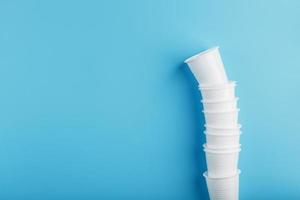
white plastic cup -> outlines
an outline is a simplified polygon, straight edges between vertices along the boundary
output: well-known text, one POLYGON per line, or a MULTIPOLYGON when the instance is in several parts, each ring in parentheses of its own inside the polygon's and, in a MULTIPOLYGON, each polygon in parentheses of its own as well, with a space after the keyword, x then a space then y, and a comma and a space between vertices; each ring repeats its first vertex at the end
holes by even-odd
POLYGON ((207 85, 218 85, 223 84, 228 82, 228 80, 224 67, 220 54, 219 49, 219 47, 214 47, 209 49, 191 57, 186 60, 185 61, 194 75, 198 82, 200 84, 204 86, 207 85))
POLYGON ((206 124, 210 126, 222 127, 223 128, 232 127, 236 127, 238 123, 238 115, 239 109, 235 109, 237 110, 225 111, 216 112, 202 111, 204 112, 206 124))
POLYGON ((239 144, 240 138, 240 134, 228 135, 221 135, 210 133, 209 133, 205 131, 204 133, 206 137, 206 145, 208 149, 222 149, 227 148, 225 149, 231 148, 235 148, 241 145, 239 144))
POLYGON ((241 150, 240 148, 230 149, 224 149, 220 150, 214 149, 210 149, 205 145, 204 151, 205 151, 207 167, 208 176, 213 178, 220 177, 224 177, 233 175, 237 173, 238 161, 239 157, 239 153, 241 150))
POLYGON ((217 135, 235 135, 240 134, 241 131, 240 130, 242 126, 239 124, 233 127, 226 127, 228 128, 221 127, 211 126, 206 124, 204 125, 206 129, 205 131, 208 133, 214 134, 217 135))
POLYGON ((236 82, 232 81, 230 81, 226 83, 221 85, 217 85, 212 87, 205 87, 199 86, 199 88, 201 92, 202 97, 204 101, 215 101, 230 100, 235 99, 235 90, 236 82))
POLYGON ((202 103, 205 111, 212 111, 210 112, 217 111, 223 111, 236 110, 237 108, 237 104, 238 98, 233 98, 235 99, 221 100, 214 100, 216 101, 208 100, 201 100, 202 103))
POLYGON ((205 177, 208 189, 210 200, 238 200, 239 198, 239 176, 241 172, 242 171, 238 170, 237 173, 231 176, 215 178, 209 177, 208 173, 206 172, 202 175, 205 177))

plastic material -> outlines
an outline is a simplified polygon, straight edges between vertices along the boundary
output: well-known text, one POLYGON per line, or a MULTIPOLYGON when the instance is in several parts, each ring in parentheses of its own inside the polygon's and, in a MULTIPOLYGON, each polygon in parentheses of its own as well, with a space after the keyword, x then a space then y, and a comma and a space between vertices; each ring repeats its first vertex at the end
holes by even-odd
POLYGON ((206 140, 207 148, 212 149, 217 149, 230 148, 234 148, 240 145, 239 142, 240 138, 240 134, 228 135, 223 135, 210 133, 204 132, 204 133, 206 136, 206 140))
POLYGON ((240 148, 232 149, 221 149, 223 150, 210 149, 206 146, 205 145, 204 151, 205 151, 207 166, 207 170, 209 177, 213 177, 213 178, 230 176, 236 174, 237 172, 238 161, 239 153, 241 150, 240 148))
POLYGON ((234 98, 234 99, 225 100, 217 101, 212 101, 206 100, 208 101, 203 100, 201 101, 203 104, 204 110, 207 111, 223 111, 236 110, 237 108, 237 104, 238 98, 234 98))
POLYGON ((229 82, 222 85, 217 85, 213 87, 200 87, 199 85, 200 92, 201 90, 202 97, 204 101, 218 101, 227 100, 231 100, 235 98, 235 88, 236 84, 233 80, 229 82))
POLYGON ((220 54, 219 49, 219 47, 214 47, 210 49, 209 49, 191 57, 186 60, 185 61, 194 75, 198 82, 200 84, 204 86, 214 85, 218 85, 223 84, 228 82, 228 80, 220 54))
POLYGON ((238 115, 239 109, 235 109, 237 110, 227 111, 217 112, 213 112, 203 111, 205 116, 205 120, 207 125, 212 126, 226 128, 236 127, 238 124, 238 115))
POLYGON ((238 200, 239 198, 239 176, 241 172, 242 171, 238 170, 237 173, 232 176, 215 178, 209 177, 207 172, 206 172, 202 175, 205 177, 207 185, 210 198, 210 200, 238 200))
POLYGON ((210 197, 211 200, 238 200, 239 178, 240 171, 238 169, 239 152, 241 151, 240 139, 241 131, 240 132, 241 125, 238 124, 238 120, 239 110, 237 106, 238 99, 235 95, 236 82, 228 80, 223 64, 218 47, 214 47, 198 54, 184 61, 186 62, 200 85, 198 86, 202 96, 203 111, 205 118, 205 125, 206 129, 204 133, 206 137, 206 144, 203 145, 206 157, 207 168, 207 172, 203 174, 206 179, 210 197))
POLYGON ((223 128, 225 127, 218 127, 212 126, 205 124, 206 132, 209 133, 217 135, 233 135, 240 134, 241 131, 240 130, 242 126, 239 124, 235 127, 223 128))

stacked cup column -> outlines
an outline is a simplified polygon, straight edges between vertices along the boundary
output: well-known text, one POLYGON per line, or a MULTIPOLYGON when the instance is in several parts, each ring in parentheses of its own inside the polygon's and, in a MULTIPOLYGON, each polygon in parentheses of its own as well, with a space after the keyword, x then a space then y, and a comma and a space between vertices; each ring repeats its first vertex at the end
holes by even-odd
POLYGON ((202 101, 204 109, 203 111, 206 123, 205 128, 206 143, 204 146, 204 150, 206 155, 207 165, 207 170, 204 174, 207 184, 210 197, 213 200, 238 200, 239 177, 240 171, 238 168, 238 159, 240 150, 240 145, 239 141, 240 135, 240 126, 238 123, 238 116, 239 110, 237 107, 237 103, 238 99, 235 95, 235 89, 236 83, 233 81, 229 81, 220 55, 219 48, 215 47, 200 53, 190 58, 185 61, 189 66, 195 77, 199 83, 199 88, 201 92, 203 100, 202 101))

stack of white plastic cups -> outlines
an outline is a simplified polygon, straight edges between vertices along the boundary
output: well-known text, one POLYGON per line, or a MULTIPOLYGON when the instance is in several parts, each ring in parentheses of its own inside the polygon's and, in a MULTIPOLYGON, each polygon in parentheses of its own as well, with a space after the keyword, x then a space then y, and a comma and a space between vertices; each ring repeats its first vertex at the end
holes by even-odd
POLYGON ((238 116, 239 110, 237 107, 237 97, 235 97, 235 90, 236 82, 228 80, 219 51, 219 47, 214 47, 198 54, 186 60, 186 62, 196 78, 199 84, 199 88, 202 95, 203 111, 205 118, 205 128, 206 144, 203 145, 206 156, 207 167, 207 171, 203 174, 207 183, 209 194, 211 200, 237 200, 239 195, 239 177, 240 171, 238 168, 238 163, 239 153, 241 149, 239 141, 240 137, 240 126, 238 123, 238 116))

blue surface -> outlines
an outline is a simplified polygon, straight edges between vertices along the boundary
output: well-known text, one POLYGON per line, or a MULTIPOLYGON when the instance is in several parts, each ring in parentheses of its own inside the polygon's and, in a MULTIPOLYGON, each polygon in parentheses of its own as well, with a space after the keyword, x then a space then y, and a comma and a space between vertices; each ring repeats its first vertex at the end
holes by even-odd
POLYGON ((295 0, 287 1, 199 1, 195 0, 183 1, 164 0, 140 1, 0 1, 0 121, 0 200, 8 200, 123 199, 166 199, 179 200, 207 199, 206 187, 202 174, 206 167, 201 146, 204 142, 202 109, 196 82, 182 60, 211 46, 220 45, 228 75, 232 79, 238 81, 237 93, 240 98, 240 120, 243 125, 242 146, 240 165, 242 171, 240 192, 241 200, 300 199, 300 175, 299 171, 300 133, 299 90, 300 42, 300 1, 295 0))

